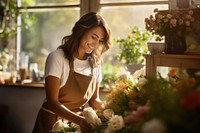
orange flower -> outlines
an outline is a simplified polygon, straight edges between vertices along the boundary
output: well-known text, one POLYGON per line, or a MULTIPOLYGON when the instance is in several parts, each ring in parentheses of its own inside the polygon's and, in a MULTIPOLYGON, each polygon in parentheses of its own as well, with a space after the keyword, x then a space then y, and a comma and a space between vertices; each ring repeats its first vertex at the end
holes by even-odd
POLYGON ((132 98, 136 97, 137 95, 138 94, 134 91, 133 90, 129 91, 129 97, 132 98))
POLYGON ((174 68, 169 71, 169 76, 172 77, 176 76, 177 74, 177 69, 174 68))

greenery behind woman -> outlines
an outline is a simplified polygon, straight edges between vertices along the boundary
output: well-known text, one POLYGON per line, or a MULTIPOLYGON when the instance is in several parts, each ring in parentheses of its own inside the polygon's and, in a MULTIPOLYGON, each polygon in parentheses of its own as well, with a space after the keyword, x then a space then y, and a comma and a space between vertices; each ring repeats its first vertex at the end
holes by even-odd
POLYGON ((54 52, 50 53, 47 59, 45 67, 45 78, 46 100, 43 104, 39 112, 33 132, 39 132, 43 133, 46 129, 49 131, 52 126, 56 121, 56 118, 60 117, 69 121, 75 123, 79 125, 82 133, 91 133, 92 128, 90 124, 86 122, 83 116, 77 113, 81 107, 85 105, 88 102, 90 106, 96 109, 102 109, 102 103, 99 97, 99 91, 100 79, 102 78, 101 71, 101 58, 104 52, 106 52, 110 47, 110 30, 105 20, 98 13, 90 12, 79 19, 75 24, 72 30, 72 34, 63 38, 62 43, 54 52), (78 81, 74 75, 78 75, 80 77, 84 77, 84 79, 91 79, 91 84, 89 81, 83 93, 82 91, 77 91, 80 86, 85 86, 85 81, 78 81), (82 65, 77 66, 77 62, 79 65, 81 62, 86 64, 83 68, 82 65), (66 78, 65 74, 67 70, 68 74, 66 81, 62 81, 66 78), (53 73, 58 73, 58 72, 51 73, 54 71, 59 71, 58 75, 53 73), (63 53, 63 55, 61 57, 59 53, 63 53), (55 53, 59 55, 54 56, 55 53), (86 71, 90 69, 92 71, 86 71), (44 130, 41 128, 47 128, 44 130))

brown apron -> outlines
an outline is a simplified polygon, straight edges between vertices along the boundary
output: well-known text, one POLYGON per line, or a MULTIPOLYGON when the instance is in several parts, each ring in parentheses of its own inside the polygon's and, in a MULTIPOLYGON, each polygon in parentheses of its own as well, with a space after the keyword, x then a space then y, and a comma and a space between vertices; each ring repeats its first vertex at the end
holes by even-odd
MULTIPOLYGON (((94 76, 93 67, 91 67, 91 75, 89 76, 83 75, 74 71, 74 67, 73 62, 70 62, 69 65, 70 65, 70 69, 68 78, 66 83, 61 89, 60 87, 59 96, 59 101, 65 106, 69 109, 74 112, 78 112, 82 111, 82 107, 87 103, 94 93, 96 86, 96 76, 94 76)), ((58 115, 57 115, 51 111, 46 102, 44 102, 41 109, 40 110, 37 117, 34 129, 33 128, 33 133, 48 133, 51 131, 53 124, 57 121, 58 115)))

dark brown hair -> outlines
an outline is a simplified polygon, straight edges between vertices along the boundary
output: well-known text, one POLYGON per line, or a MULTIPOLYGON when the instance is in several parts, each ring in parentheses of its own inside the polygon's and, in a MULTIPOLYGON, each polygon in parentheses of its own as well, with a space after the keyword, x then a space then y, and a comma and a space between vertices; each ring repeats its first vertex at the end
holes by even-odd
POLYGON ((62 44, 57 48, 59 48, 63 49, 65 57, 70 61, 73 61, 74 55, 76 53, 77 53, 79 48, 80 42, 81 39, 84 34, 84 33, 93 28, 96 27, 100 26, 104 28, 106 34, 102 45, 98 45, 100 46, 92 52, 89 56, 91 56, 93 61, 93 65, 99 64, 102 54, 110 48, 110 35, 111 33, 109 28, 104 18, 98 14, 94 12, 90 12, 81 17, 75 24, 72 30, 72 34, 68 36, 65 36, 62 40, 62 44))

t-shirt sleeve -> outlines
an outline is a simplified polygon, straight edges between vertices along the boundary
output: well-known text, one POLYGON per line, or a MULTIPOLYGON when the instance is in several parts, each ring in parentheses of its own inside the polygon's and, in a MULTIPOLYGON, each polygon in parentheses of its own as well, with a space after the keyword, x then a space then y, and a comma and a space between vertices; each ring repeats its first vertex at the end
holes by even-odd
POLYGON ((50 53, 47 57, 45 65, 45 75, 44 73, 45 78, 50 75, 53 76, 60 78, 62 74, 62 58, 64 57, 58 57, 60 56, 57 52, 54 52, 50 53))
POLYGON ((97 82, 100 83, 102 80, 102 71, 101 66, 100 64, 97 70, 98 70, 97 82))

